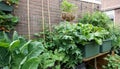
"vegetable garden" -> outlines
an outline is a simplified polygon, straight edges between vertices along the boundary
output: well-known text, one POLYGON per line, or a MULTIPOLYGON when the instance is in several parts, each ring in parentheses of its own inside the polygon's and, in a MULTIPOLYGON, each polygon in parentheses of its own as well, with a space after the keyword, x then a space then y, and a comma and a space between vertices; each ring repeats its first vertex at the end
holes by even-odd
POLYGON ((82 69, 83 67, 86 69, 96 69, 93 64, 92 66, 83 61, 92 57, 93 57, 102 53, 107 53, 105 56, 104 61, 106 61, 105 65, 101 65, 101 69, 119 69, 120 67, 120 50, 120 31, 119 27, 115 26, 113 23, 106 14, 100 11, 97 11, 91 14, 92 13, 86 13, 83 17, 78 20, 78 22, 73 22, 74 18, 75 20, 75 16, 74 14, 78 8, 76 5, 71 3, 66 0, 64 0, 61 4, 61 9, 62 13, 61 13, 63 21, 62 21, 57 25, 54 26, 50 28, 44 28, 44 31, 36 33, 33 35, 37 38, 30 39, 20 35, 15 31, 15 27, 19 21, 18 17, 13 15, 12 12, 19 2, 18 0, 0 0, 0 6, 2 5, 4 7, 0 7, 0 65, 0 69, 82 69), (82 64, 86 64, 82 66, 81 67, 82 64))

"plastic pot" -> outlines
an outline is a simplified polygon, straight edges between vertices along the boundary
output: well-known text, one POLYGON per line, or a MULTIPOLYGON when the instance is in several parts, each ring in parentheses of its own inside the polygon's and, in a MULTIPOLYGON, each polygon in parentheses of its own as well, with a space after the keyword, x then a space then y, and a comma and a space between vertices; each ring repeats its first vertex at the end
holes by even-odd
POLYGON ((103 41, 103 43, 100 47, 100 53, 106 52, 110 51, 112 47, 112 43, 110 39, 108 40, 103 41))

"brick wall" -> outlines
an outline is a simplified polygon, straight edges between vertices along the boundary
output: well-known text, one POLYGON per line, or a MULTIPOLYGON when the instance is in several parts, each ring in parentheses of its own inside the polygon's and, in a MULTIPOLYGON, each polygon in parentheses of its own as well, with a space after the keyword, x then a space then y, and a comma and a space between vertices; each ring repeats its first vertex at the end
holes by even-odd
POLYGON ((107 10, 115 8, 120 7, 120 0, 102 0, 102 10, 107 10))
MULTIPOLYGON (((42 0, 30 0, 30 11, 29 9, 30 15, 30 28, 31 36, 35 33, 37 33, 43 30, 42 27, 43 26, 42 23, 42 0)), ((20 0, 20 2, 17 9, 16 9, 14 13, 18 16, 19 16, 20 20, 18 26, 17 24, 16 30, 17 30, 19 34, 24 35, 28 36, 26 35, 28 34, 28 30, 27 15, 27 0, 20 0)), ((78 10, 75 21, 79 20, 77 19, 83 16, 81 15, 87 12, 92 12, 96 10, 96 8, 97 10, 99 5, 86 2, 81 2, 77 0, 68 0, 68 1, 73 3, 77 5, 78 6, 78 10)), ((52 25, 57 24, 63 19, 61 19, 61 15, 60 6, 61 0, 50 0, 50 17, 51 23, 52 25)), ((45 26, 48 26, 48 19, 49 21, 48 14, 48 5, 47 0, 44 0, 44 15, 45 21, 44 19, 45 23, 45 26)))
POLYGON ((120 26, 120 9, 116 9, 115 12, 115 23, 120 26))

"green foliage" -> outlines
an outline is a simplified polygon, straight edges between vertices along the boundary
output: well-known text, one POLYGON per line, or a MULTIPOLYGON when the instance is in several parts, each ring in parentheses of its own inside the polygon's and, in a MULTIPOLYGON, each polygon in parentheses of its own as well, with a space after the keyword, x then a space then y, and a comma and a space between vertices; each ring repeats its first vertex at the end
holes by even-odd
POLYGON ((104 28, 91 25, 92 24, 80 24, 82 23, 74 24, 65 23, 61 24, 61 25, 56 27, 55 30, 58 36, 59 33, 60 37, 60 38, 65 39, 69 39, 69 41, 72 40, 77 44, 82 45, 80 44, 84 45, 87 44, 91 42, 95 42, 101 45, 102 44, 102 40, 103 40, 105 36, 109 34, 109 32, 104 29, 104 28), (60 35, 61 34, 63 35, 60 35))
POLYGON ((91 14, 89 13, 85 14, 79 21, 80 22, 86 24, 88 23, 94 25, 95 26, 102 27, 106 29, 109 29, 109 24, 113 23, 106 14, 105 14, 101 12, 95 12, 91 14))
MULTIPOLYGON (((45 40, 45 45, 46 49, 49 50, 55 51, 57 48, 58 52, 64 52, 66 57, 67 58, 64 58, 62 62, 60 62, 65 64, 63 65, 61 63, 61 66, 67 69, 74 69, 77 64, 81 63, 82 59, 82 54, 80 48, 81 44, 83 47, 84 45, 92 42, 100 44, 102 44, 102 40, 103 40, 105 36, 109 34, 110 33, 103 28, 94 26, 90 24, 80 24, 82 23, 75 24, 71 24, 68 22, 64 22, 59 25, 54 27, 54 30, 51 32, 50 33, 47 29, 44 33, 41 34, 44 34, 46 37, 46 39, 41 41, 43 41, 44 42, 45 40), (67 61, 65 63, 63 61, 67 61)), ((40 37, 42 37, 38 34, 35 34, 40 37)))
POLYGON ((7 4, 12 5, 20 3, 19 2, 19 0, 0 0, 1 1, 5 1, 7 4))
POLYGON ((110 31, 111 35, 112 43, 114 50, 118 50, 120 47, 120 28, 117 26, 112 27, 114 26, 112 26, 109 31, 110 31))
MULTIPOLYGON (((6 42, 6 39, 1 39, 0 43, 1 42, 7 43, 6 45, 8 46, 5 46, 5 44, 0 44, 0 48, 2 53, 0 53, 1 58, 0 60, 0 64, 2 68, 3 66, 3 68, 7 66, 9 69, 37 69, 40 62, 39 55, 44 52, 45 49, 44 48, 42 43, 41 42, 33 41, 29 40, 31 41, 26 41, 26 39, 20 36, 16 36, 18 35, 15 31, 14 33, 12 41, 11 39, 10 42, 6 42)), ((4 37, 4 34, 3 35, 4 37)))
POLYGON ((10 14, 5 14, 4 12, 0 11, 0 24, 1 30, 9 30, 9 31, 13 29, 14 29, 14 27, 18 22, 18 18, 17 17, 10 14), (2 29, 3 26, 5 29, 2 29))
POLYGON ((70 13, 74 12, 77 8, 77 6, 76 5, 71 3, 66 0, 63 0, 62 4, 61 2, 61 10, 64 12, 70 12, 70 13))
POLYGON ((120 56, 116 54, 114 55, 109 55, 104 59, 108 61, 108 64, 103 66, 104 69, 117 69, 118 68, 119 69, 120 67, 120 56))
POLYGON ((65 53, 59 52, 56 50, 54 51, 47 51, 38 57, 40 57, 40 64, 39 68, 42 69, 52 68, 53 69, 61 69, 64 68, 60 66, 64 63, 65 63, 65 59, 68 60, 65 55, 65 53))

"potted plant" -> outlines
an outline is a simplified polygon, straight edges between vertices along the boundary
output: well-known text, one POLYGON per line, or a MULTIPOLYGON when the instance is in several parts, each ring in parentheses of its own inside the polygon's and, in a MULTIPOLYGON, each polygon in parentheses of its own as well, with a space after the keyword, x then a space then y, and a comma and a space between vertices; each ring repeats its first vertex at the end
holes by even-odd
POLYGON ((84 24, 88 24, 86 23, 91 24, 95 26, 102 27, 108 30, 109 29, 109 25, 114 23, 110 20, 110 19, 105 13, 101 12, 97 12, 99 11, 95 12, 91 14, 92 13, 87 13, 84 15, 83 16, 83 17, 79 19, 79 23, 80 22, 84 24))
POLYGON ((78 33, 80 33, 78 37, 76 38, 79 38, 79 41, 76 41, 76 42, 81 49, 82 51, 83 57, 86 58, 94 56, 98 54, 99 54, 100 46, 101 44, 102 46, 102 43, 103 37, 109 34, 108 31, 101 27, 94 26, 90 24, 83 24, 79 23, 78 26, 77 31, 80 30, 80 32, 78 33))
POLYGON ((71 3, 66 0, 63 0, 63 2, 61 4, 62 17, 63 20, 67 21, 71 21, 75 19, 75 13, 77 9, 77 6, 71 3))

